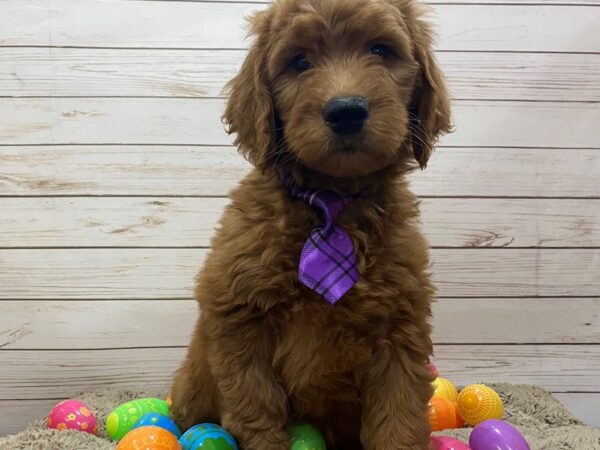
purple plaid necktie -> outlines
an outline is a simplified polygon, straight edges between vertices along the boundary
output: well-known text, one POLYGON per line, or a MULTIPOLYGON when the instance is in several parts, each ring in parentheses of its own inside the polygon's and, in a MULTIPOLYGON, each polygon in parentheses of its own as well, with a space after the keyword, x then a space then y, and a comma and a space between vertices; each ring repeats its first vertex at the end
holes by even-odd
POLYGON ((319 213, 324 221, 323 225, 313 228, 302 250, 298 270, 298 277, 300 282, 326 299, 329 303, 334 304, 358 281, 359 275, 357 267, 355 250, 348 234, 334 223, 335 219, 354 198, 344 197, 332 191, 326 190, 310 190, 300 188, 295 182, 290 172, 282 170, 280 174, 282 181, 289 191, 292 198, 302 200, 319 213))

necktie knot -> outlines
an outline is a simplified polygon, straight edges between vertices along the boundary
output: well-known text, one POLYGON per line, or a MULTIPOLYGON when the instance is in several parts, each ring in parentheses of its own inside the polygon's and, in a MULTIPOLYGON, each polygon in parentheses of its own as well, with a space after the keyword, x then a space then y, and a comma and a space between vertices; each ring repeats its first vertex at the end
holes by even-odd
POLYGON ((340 227, 335 224, 335 220, 343 210, 353 199, 329 190, 315 190, 303 189, 296 184, 290 172, 281 170, 280 176, 283 183, 287 188, 292 198, 302 200, 320 215, 324 223, 312 229, 301 253, 298 271, 298 277, 300 282, 320 295, 333 304, 338 300, 357 282, 359 277, 356 260, 356 256, 352 242, 348 234, 340 227))

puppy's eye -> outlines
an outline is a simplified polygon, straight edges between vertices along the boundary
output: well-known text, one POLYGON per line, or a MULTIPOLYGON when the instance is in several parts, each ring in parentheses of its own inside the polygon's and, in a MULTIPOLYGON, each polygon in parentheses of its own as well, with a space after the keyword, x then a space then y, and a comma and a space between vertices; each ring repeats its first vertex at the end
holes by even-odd
POLYGON ((304 72, 310 69, 312 66, 310 62, 307 58, 305 54, 299 54, 294 57, 290 63, 290 66, 295 70, 300 73, 304 72))
POLYGON ((379 43, 372 45, 369 51, 372 54, 380 57, 385 60, 392 56, 394 53, 391 47, 385 44, 379 43))

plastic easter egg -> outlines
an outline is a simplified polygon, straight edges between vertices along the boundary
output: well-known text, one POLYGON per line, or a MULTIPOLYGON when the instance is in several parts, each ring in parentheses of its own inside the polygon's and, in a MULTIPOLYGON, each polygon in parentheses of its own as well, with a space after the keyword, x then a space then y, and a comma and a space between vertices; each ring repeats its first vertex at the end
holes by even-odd
POLYGON ((184 450, 238 450, 237 444, 231 435, 218 425, 206 423, 194 426, 185 432, 181 437, 179 441, 184 450))
POLYGON ((172 399, 172 398, 169 394, 165 399, 165 400, 169 407, 171 407, 173 402, 172 399))
POLYGON ((435 397, 430 400, 429 405, 428 416, 432 431, 440 431, 446 429, 458 428, 456 407, 454 403, 442 398, 435 397))
POLYGON ((47 418, 47 424, 48 428, 60 430, 72 429, 93 434, 97 434, 97 420, 95 416, 88 406, 83 403, 76 400, 66 400, 56 405, 50 412, 47 418))
POLYGON ((117 445, 116 450, 181 450, 181 446, 177 439, 173 434, 162 428, 153 426, 145 426, 130 431, 117 445))
POLYGON ((469 442, 473 450, 530 450, 529 445, 519 431, 513 426, 507 422, 491 419, 478 424, 471 433, 469 442))
POLYGON ((110 439, 115 440, 119 440, 129 432, 140 417, 147 413, 156 412, 165 416, 169 416, 169 407, 165 400, 153 398, 144 398, 125 403, 113 410, 107 418, 106 425, 106 431, 110 439))
POLYGON ((323 436, 320 431, 310 424, 302 423, 298 423, 293 426, 290 433, 291 439, 291 450, 326 450, 326 444, 323 436))
POLYGON ((470 446, 463 442, 451 437, 447 436, 433 436, 430 440, 431 450, 472 450, 470 446))
POLYGON ((491 388, 482 384, 474 384, 463 388, 458 396, 457 405, 461 416, 467 424, 474 426, 488 419, 501 419, 504 414, 504 409, 502 401, 497 393, 491 388))
POLYGON ((433 397, 439 397, 456 403, 458 397, 458 393, 456 388, 453 383, 446 379, 442 377, 437 377, 432 384, 434 388, 434 392, 433 397))
POLYGON ((464 420, 460 414, 457 403, 453 403, 455 407, 456 417, 456 428, 462 428, 466 425, 464 420))
POLYGON ((145 426, 154 426, 162 428, 168 431, 174 435, 178 438, 181 436, 181 432, 175 423, 172 419, 166 416, 162 415, 158 413, 150 413, 143 415, 140 419, 136 421, 132 429, 139 428, 145 426))

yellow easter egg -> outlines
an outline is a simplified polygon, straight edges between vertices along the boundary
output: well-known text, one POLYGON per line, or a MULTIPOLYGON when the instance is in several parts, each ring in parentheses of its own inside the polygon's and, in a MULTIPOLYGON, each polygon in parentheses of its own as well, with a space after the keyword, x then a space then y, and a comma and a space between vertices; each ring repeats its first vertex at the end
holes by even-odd
POLYGON ((437 377, 432 384, 434 388, 434 392, 433 397, 443 398, 452 402, 457 402, 458 393, 456 387, 449 380, 442 377, 437 377))
POLYGON ((458 396, 457 402, 459 413, 466 423, 472 426, 489 419, 502 419, 504 413, 504 409, 502 401, 497 393, 491 388, 482 384, 474 384, 463 388, 458 396))

